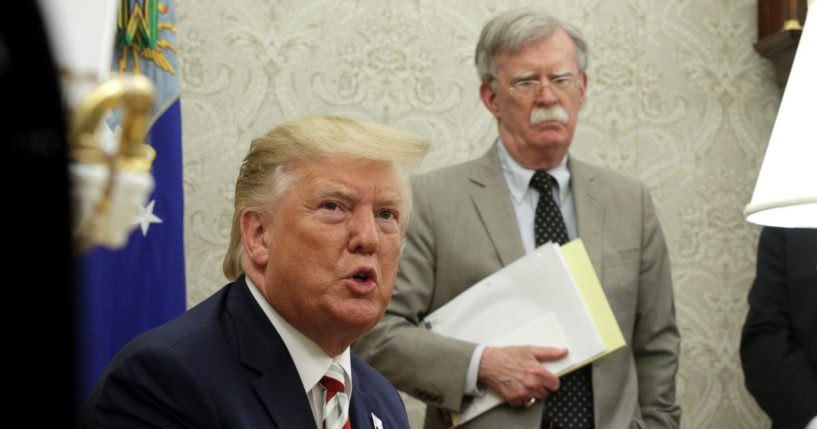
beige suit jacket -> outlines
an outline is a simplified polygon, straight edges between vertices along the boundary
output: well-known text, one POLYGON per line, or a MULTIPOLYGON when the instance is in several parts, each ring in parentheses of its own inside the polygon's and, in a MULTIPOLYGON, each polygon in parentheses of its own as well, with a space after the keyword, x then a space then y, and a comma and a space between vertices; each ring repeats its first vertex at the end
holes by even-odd
MULTIPOLYGON (((463 390, 467 368, 476 345, 440 336, 422 327, 423 318, 480 280, 525 254, 511 199, 494 147, 478 159, 419 176, 413 182, 414 209, 393 297, 385 318, 353 347, 355 351, 390 379, 397 387, 427 403, 426 428, 445 427, 449 410, 459 410, 465 397, 463 390)), ((675 376, 678 368, 679 336, 675 321, 669 258, 664 239, 647 189, 641 182, 570 158, 569 164, 579 237, 583 240, 628 345, 593 364, 594 411, 597 429, 638 427, 674 428, 679 426, 680 410, 675 397, 675 376)), ((468 428, 539 428, 543 407, 541 400, 530 408, 502 405, 463 425, 468 428)))

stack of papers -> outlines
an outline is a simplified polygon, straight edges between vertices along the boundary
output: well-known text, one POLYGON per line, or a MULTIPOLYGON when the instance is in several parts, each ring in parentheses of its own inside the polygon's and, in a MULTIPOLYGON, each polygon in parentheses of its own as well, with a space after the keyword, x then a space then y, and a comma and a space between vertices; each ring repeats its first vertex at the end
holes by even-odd
MULTIPOLYGON (((493 346, 528 345, 567 348, 569 355, 557 361, 543 363, 543 367, 560 376, 585 365, 625 345, 624 339, 581 240, 575 240, 563 246, 548 243, 479 282, 425 318, 424 323, 432 331, 453 338, 493 346)), ((484 396, 475 397, 452 419, 457 425, 467 421, 504 402, 499 395, 489 390, 484 396)))

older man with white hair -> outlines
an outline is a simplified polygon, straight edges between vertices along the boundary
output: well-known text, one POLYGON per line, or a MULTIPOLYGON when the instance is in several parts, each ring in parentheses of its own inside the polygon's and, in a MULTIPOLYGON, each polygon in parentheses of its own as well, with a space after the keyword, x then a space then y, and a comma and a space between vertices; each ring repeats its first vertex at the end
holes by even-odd
POLYGON ((480 94, 484 104, 497 120, 499 138, 486 154, 474 160, 423 175, 414 182, 415 212, 401 261, 395 295, 382 322, 353 348, 401 389, 428 403, 426 428, 450 427, 452 413, 459 412, 470 399, 490 388, 504 399, 505 403, 464 424, 469 428, 673 428, 679 426, 680 410, 675 398, 675 377, 678 366, 679 334, 676 325, 668 252, 647 188, 642 182, 582 162, 568 154, 587 89, 587 44, 576 29, 536 10, 524 9, 503 13, 485 24, 476 49, 476 65, 481 79, 480 94), (560 379, 542 367, 541 362, 562 358, 569 350, 546 347, 491 347, 446 338, 422 328, 423 318, 477 282, 548 241, 562 243, 578 237, 583 240, 626 341, 626 347, 560 379))

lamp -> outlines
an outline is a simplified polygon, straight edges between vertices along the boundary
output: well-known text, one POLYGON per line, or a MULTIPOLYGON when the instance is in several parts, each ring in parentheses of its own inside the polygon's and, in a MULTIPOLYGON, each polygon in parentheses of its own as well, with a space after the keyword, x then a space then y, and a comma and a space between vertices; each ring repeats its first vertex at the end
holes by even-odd
POLYGON ((817 10, 817 0, 809 0, 806 20, 789 77, 751 201, 744 211, 747 221, 762 225, 785 227, 804 227, 817 228, 817 10))

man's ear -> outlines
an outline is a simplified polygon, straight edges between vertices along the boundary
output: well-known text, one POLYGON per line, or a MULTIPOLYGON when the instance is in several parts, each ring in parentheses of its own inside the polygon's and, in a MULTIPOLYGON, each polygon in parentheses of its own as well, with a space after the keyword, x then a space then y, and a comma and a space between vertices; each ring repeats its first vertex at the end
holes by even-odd
POLYGON ((496 94, 490 83, 483 82, 480 86, 480 96, 484 104, 489 111, 497 118, 499 113, 499 108, 495 101, 496 94))
POLYGON ((254 265, 264 267, 267 263, 269 255, 267 231, 267 227, 261 214, 254 210, 244 209, 241 215, 241 228, 242 240, 246 256, 252 261, 254 265))
POLYGON ((588 81, 587 74, 586 72, 582 72, 579 78, 580 87, 579 88, 580 92, 579 101, 579 105, 582 106, 586 98, 586 94, 588 81))

